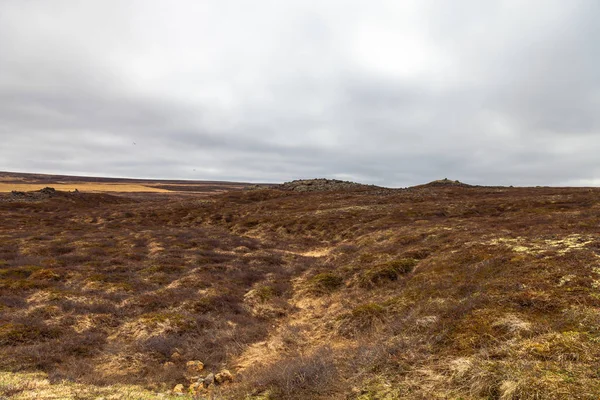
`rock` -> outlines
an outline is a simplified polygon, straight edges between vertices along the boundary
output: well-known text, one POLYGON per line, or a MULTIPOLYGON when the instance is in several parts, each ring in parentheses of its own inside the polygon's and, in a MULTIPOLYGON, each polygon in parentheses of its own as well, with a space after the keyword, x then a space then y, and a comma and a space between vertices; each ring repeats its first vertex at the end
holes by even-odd
POLYGON ((46 187, 38 191, 41 193, 47 195, 53 195, 57 192, 56 191, 54 188, 50 187, 46 187))
POLYGON ((173 389, 173 393, 178 394, 183 394, 184 392, 184 386, 181 384, 177 384, 173 389))
POLYGON ((233 376, 229 370, 225 369, 215 375, 215 380, 218 384, 222 384, 233 381, 233 376))
POLYGON ((201 361, 195 360, 193 361, 188 361, 186 364, 186 370, 184 374, 184 375, 190 382, 194 382, 198 380, 200 376, 200 372, 204 369, 204 365, 201 361))
POLYGON ((175 351, 171 356, 171 360, 176 361, 180 361, 182 358, 181 354, 179 352, 175 351))
POLYGON ((210 373, 205 377, 203 381, 204 387, 208 388, 210 385, 214 384, 215 380, 215 377, 213 373, 210 373))
POLYGON ((189 384, 189 392, 194 395, 198 393, 202 388, 203 390, 203 385, 200 383, 196 382, 189 384))
POLYGON ((195 360, 193 361, 188 361, 186 364, 186 369, 188 374, 191 375, 196 375, 204 369, 204 365, 201 361, 195 360))
POLYGON ((167 361, 169 362, 166 362, 162 365, 163 369, 167 370, 176 368, 175 367, 175 364, 173 362, 167 361))
POLYGON ((368 191, 379 190, 386 189, 372 185, 366 185, 353 182, 331 179, 325 179, 321 178, 319 179, 312 179, 296 180, 275 186, 276 189, 300 192, 311 192, 334 191, 368 191))

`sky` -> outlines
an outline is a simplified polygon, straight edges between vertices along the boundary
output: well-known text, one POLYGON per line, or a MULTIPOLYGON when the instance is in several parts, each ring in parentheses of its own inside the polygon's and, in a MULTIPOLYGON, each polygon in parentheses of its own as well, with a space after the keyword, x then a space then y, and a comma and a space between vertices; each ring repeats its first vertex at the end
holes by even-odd
POLYGON ((276 182, 307 178, 333 178, 400 188, 444 178, 480 185, 513 185, 600 186, 600 3, 596 0, 389 0, 124 0, 0 0, 0 170, 8 171, 119 177, 276 182))

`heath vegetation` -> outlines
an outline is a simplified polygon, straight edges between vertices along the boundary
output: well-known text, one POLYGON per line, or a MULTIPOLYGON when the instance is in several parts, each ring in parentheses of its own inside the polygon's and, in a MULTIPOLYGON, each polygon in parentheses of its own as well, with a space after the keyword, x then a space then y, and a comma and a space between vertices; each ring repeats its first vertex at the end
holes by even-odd
POLYGON ((301 182, 296 185, 199 193, 186 186, 181 194, 175 185, 163 185, 164 193, 73 193, 57 191, 48 196, 3 194, 0 203, 0 398, 94 398, 351 399, 598 399, 600 393, 600 190, 587 188, 521 188, 473 187, 452 181, 395 190, 329 181, 301 182))

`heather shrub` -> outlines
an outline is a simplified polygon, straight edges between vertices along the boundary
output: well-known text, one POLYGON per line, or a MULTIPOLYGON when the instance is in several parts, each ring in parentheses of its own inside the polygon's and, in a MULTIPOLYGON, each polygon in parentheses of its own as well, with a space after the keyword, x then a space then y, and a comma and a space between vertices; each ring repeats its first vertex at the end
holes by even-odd
POLYGON ((400 276, 405 275, 413 271, 418 262, 417 260, 410 258, 401 258, 403 259, 398 259, 377 265, 363 272, 359 279, 359 286, 367 288, 380 285, 387 282, 398 280, 400 276))
POLYGON ((337 332, 343 336, 353 337, 360 333, 371 331, 385 322, 387 318, 387 310, 383 305, 371 302, 369 303, 362 304, 354 308, 349 312, 345 313, 338 317, 337 324, 337 332))
POLYGON ((317 396, 324 396, 334 391, 339 374, 333 358, 333 351, 327 347, 322 347, 307 355, 299 355, 288 357, 269 365, 252 370, 251 374, 248 374, 249 378, 245 382, 252 391, 257 394, 264 393, 269 398, 273 398, 289 400, 313 398, 317 396))
POLYGON ((334 291, 343 285, 343 278, 333 273, 328 273, 320 273, 310 278, 308 282, 310 291, 317 294, 324 294, 329 293, 334 291))

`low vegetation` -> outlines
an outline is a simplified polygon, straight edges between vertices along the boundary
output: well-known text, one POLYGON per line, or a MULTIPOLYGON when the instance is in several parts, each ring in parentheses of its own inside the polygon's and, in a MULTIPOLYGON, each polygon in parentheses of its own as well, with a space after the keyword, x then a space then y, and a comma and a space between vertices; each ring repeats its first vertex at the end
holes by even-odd
POLYGON ((600 397, 600 238, 600 190, 587 188, 488 188, 443 181, 411 189, 393 190, 328 181, 317 190, 303 180, 301 190, 274 187, 196 194, 112 194, 57 192, 48 196, 0 194, 0 398, 138 399, 167 398, 262 399, 596 399, 600 397))

